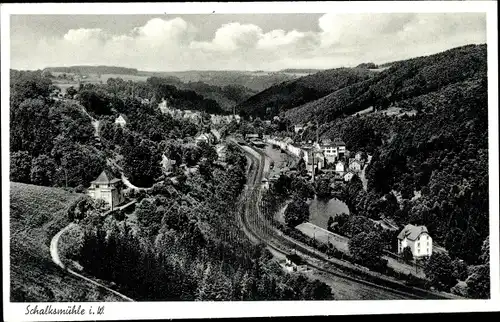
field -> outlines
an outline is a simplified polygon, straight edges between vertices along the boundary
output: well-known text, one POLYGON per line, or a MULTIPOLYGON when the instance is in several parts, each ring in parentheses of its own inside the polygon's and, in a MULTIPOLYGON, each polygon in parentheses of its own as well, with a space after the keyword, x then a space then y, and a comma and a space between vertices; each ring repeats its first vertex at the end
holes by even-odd
POLYGON ((313 224, 306 222, 308 223, 302 223, 295 228, 297 229, 306 235, 319 241, 326 244, 330 242, 333 246, 349 255, 348 242, 348 238, 332 233, 324 229, 313 224))
MULTIPOLYGON (((134 81, 145 81, 151 76, 143 75, 121 74, 101 74, 101 77, 97 74, 90 74, 86 75, 81 75, 86 77, 81 79, 81 83, 106 83, 109 78, 120 78, 127 82, 129 80, 134 81)), ((60 86, 74 86, 78 87, 78 82, 75 77, 75 80, 59 79, 54 79, 55 85, 60 86)), ((61 72, 51 72, 56 77, 63 74, 65 74, 61 72)), ((75 74, 70 73, 66 73, 66 75, 75 76, 75 74)))
POLYGON ((113 295, 100 291, 96 287, 66 273, 53 263, 49 251, 50 241, 57 232, 68 224, 65 210, 71 202, 80 196, 60 189, 16 183, 10 183, 10 274, 11 293, 10 298, 12 302, 90 301, 120 301, 113 295))

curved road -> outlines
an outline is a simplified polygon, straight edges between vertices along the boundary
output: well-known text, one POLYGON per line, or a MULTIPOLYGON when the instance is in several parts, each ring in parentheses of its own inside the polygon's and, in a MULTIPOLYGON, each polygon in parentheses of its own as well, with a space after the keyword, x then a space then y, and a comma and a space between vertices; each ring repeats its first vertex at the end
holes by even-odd
POLYGON ((444 296, 426 290, 410 287, 381 275, 371 272, 372 276, 368 276, 370 281, 358 277, 364 268, 332 258, 328 258, 320 252, 289 237, 284 235, 279 231, 262 215, 259 207, 260 203, 260 190, 265 160, 260 153, 246 146, 239 147, 246 152, 247 158, 251 160, 248 176, 248 185, 245 191, 246 197, 246 203, 244 211, 242 211, 240 220, 244 231, 251 240, 265 243, 274 254, 278 253, 282 256, 295 252, 299 253, 306 261, 308 265, 322 273, 325 281, 332 285, 334 290, 341 293, 343 299, 369 299, 373 300, 392 299, 412 299, 435 298, 445 298, 444 296), (343 272, 345 270, 350 273, 349 275, 343 272), (352 276, 353 272, 356 277, 352 276))
POLYGON ((50 252, 53 262, 67 272, 72 275, 84 280, 110 292, 121 298, 125 301, 133 302, 134 301, 130 298, 104 285, 97 282, 74 271, 68 268, 64 265, 60 259, 58 251, 58 246, 59 240, 62 234, 75 225, 74 223, 70 223, 70 224, 57 233, 52 239, 50 245, 50 252))

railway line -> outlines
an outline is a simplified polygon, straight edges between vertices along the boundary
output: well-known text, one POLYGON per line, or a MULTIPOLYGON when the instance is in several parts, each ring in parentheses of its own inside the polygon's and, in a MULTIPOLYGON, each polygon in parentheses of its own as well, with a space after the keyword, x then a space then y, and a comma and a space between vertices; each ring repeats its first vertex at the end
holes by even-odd
POLYGON ((261 184, 264 168, 265 159, 261 152, 254 150, 258 155, 249 152, 247 147, 240 147, 246 154, 249 161, 247 186, 244 192, 244 204, 239 219, 243 230, 252 242, 265 244, 273 253, 285 256, 294 252, 302 256, 309 267, 319 272, 334 285, 334 290, 338 284, 344 292, 346 298, 359 299, 431 299, 448 298, 439 294, 422 289, 415 288, 381 277, 365 276, 350 269, 346 269, 347 263, 341 265, 340 260, 327 258, 324 254, 284 235, 278 231, 260 210, 261 198, 261 184), (362 279, 358 276, 366 277, 362 279), (348 271, 348 274, 343 271, 348 271))

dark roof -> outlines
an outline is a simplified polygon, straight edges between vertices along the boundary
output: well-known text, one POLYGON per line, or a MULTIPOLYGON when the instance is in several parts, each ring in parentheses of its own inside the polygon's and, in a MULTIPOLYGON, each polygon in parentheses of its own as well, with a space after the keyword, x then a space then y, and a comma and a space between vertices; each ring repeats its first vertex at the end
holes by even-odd
POLYGON ((339 138, 335 138, 333 144, 337 145, 337 146, 341 145, 345 145, 344 141, 339 138))
POLYGON ((427 227, 423 226, 415 226, 411 224, 409 224, 404 227, 404 229, 399 233, 398 238, 398 239, 403 240, 405 237, 410 240, 414 241, 423 233, 428 233, 427 227))
POLYGON ((101 172, 101 173, 96 180, 92 181, 92 183, 115 183, 120 181, 120 179, 115 178, 107 171, 105 170, 101 172))

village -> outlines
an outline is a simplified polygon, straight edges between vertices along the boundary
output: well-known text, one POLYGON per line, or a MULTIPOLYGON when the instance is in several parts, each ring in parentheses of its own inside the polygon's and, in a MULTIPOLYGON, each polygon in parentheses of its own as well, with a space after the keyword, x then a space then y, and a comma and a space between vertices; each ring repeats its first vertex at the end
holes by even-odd
MULTIPOLYGON (((264 189, 269 189, 269 185, 277 181, 281 174, 294 175, 299 173, 301 165, 307 176, 312 183, 323 177, 331 178, 331 188, 336 184, 348 183, 355 174, 364 181, 364 172, 372 157, 363 151, 349 151, 344 141, 340 138, 296 142, 290 137, 280 137, 250 133, 238 140, 242 144, 247 144, 261 151, 267 150, 272 156, 261 183, 264 189)), ((388 231, 400 231, 397 240, 397 254, 387 251, 385 258, 389 261, 388 265, 400 270, 404 273, 412 272, 422 277, 422 271, 414 268, 401 260, 406 247, 410 249, 414 259, 428 258, 432 254, 433 248, 432 240, 425 226, 406 225, 402 230, 390 218, 383 218, 379 220, 370 219, 376 224, 388 231)), ((104 200, 110 210, 120 209, 131 204, 131 200, 127 200, 124 192, 128 189, 142 189, 133 186, 124 178, 115 178, 104 170, 91 184, 86 193, 93 198, 104 200)), ((227 143, 221 135, 221 128, 232 121, 241 122, 240 116, 234 115, 210 115, 210 121, 206 132, 200 133, 185 144, 192 146, 206 144, 213 147, 217 153, 216 163, 224 166, 226 159, 227 143)), ((348 253, 348 239, 309 222, 296 226, 297 230, 318 241, 332 243, 339 249, 348 253)), ((177 165, 175 161, 170 159, 163 152, 161 164, 165 180, 176 180, 173 169, 177 167, 183 171, 185 175, 191 175, 200 170, 198 165, 190 167, 185 164, 177 165)), ((201 113, 175 109, 167 106, 166 99, 158 106, 163 113, 167 113, 176 118, 187 118, 194 122, 203 122, 203 117, 201 113)), ((304 270, 303 262, 299 257, 290 255, 282 265, 288 271, 304 270)), ((127 127, 128 118, 124 115, 120 114, 115 120, 116 126, 127 127)), ((295 126, 296 132, 301 131, 302 127, 295 126)), ((367 185, 363 182, 365 189, 367 185)))

